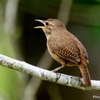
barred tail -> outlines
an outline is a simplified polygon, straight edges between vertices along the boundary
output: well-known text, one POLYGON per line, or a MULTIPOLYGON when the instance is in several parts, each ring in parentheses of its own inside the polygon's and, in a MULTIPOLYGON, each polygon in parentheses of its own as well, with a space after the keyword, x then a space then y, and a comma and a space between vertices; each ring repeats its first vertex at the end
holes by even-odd
POLYGON ((91 80, 90 75, 88 69, 88 67, 86 63, 81 63, 79 66, 79 68, 80 70, 85 83, 87 86, 91 86, 91 80))

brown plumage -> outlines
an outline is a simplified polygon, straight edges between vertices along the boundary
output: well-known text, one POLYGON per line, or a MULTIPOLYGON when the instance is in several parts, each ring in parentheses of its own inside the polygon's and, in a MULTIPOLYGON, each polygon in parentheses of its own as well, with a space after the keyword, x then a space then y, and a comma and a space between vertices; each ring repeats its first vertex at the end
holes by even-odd
POLYGON ((56 19, 48 18, 50 19, 44 20, 35 20, 38 21, 44 24, 44 26, 38 26, 34 28, 42 28, 42 29, 44 32, 46 36, 47 40, 47 47, 49 52, 53 58, 61 64, 62 64, 62 66, 55 69, 54 70, 55 72, 62 68, 66 66, 79 66, 79 68, 83 78, 86 85, 89 86, 91 85, 90 76, 87 65, 87 63, 89 63, 88 59, 88 55, 85 48, 84 47, 81 43, 74 35, 67 31, 65 27, 62 22, 56 19))

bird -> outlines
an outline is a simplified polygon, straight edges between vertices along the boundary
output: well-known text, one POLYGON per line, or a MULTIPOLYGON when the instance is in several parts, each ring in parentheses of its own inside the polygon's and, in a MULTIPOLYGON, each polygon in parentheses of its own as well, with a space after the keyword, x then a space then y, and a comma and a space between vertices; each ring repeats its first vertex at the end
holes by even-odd
POLYGON ((78 66, 82 76, 84 80, 85 85, 87 86, 91 86, 91 81, 90 74, 88 69, 88 65, 87 64, 89 63, 87 51, 86 50, 82 43, 79 40, 79 39, 66 29, 65 25, 59 20, 57 19, 51 18, 49 18, 45 20, 37 19, 34 20, 37 21, 43 24, 43 26, 37 26, 33 28, 38 28, 42 29, 45 34, 47 41, 47 48, 49 52, 53 59, 54 59, 62 65, 62 66, 56 68, 52 71, 56 72, 61 69, 65 67, 66 66, 70 66, 70 67, 74 66, 78 66))

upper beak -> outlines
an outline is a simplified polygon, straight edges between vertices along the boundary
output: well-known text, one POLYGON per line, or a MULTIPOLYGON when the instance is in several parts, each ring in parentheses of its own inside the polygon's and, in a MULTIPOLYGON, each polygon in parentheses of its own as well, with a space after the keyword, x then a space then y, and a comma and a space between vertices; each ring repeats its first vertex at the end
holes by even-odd
MULTIPOLYGON (((44 24, 44 20, 36 19, 34 20, 37 21, 43 24, 44 24)), ((36 28, 44 28, 44 26, 35 26, 37 27, 33 27, 36 28)))

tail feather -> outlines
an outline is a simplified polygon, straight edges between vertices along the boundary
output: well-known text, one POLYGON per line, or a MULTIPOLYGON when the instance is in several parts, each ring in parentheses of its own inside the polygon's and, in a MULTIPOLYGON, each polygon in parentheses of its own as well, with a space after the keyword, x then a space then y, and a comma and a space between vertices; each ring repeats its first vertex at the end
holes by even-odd
POLYGON ((87 86, 91 86, 91 80, 90 75, 88 69, 88 67, 86 63, 81 63, 79 66, 79 68, 80 70, 85 83, 87 86))

